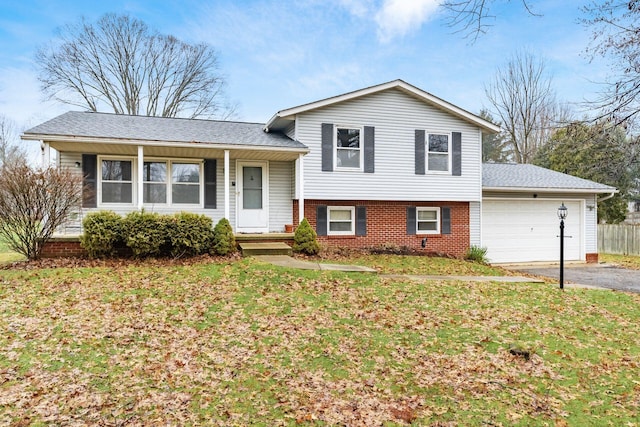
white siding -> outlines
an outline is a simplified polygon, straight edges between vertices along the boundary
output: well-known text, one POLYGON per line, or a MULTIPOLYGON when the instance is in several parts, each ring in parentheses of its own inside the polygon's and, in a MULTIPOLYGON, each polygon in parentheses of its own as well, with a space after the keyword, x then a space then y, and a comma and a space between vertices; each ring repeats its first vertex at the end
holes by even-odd
POLYGON ((598 253, 597 230, 597 195, 593 195, 589 197, 586 197, 585 220, 585 225, 586 229, 585 234, 585 245, 586 253, 598 253), (589 208, 593 206, 593 209, 589 208))
MULTIPOLYGON (((269 232, 280 232, 284 230, 285 224, 293 224, 293 204, 292 200, 294 169, 294 162, 281 162, 271 161, 269 165, 269 193, 270 197, 269 204, 269 232)), ((191 212, 207 215, 211 218, 214 224, 224 216, 224 159, 217 159, 217 209, 187 208, 191 212)), ((111 210, 121 215, 125 215, 130 212, 136 210, 136 206, 126 207, 112 207, 104 206, 96 208, 89 208, 79 209, 79 215, 61 231, 70 234, 79 233, 82 218, 87 212, 102 210, 111 210)), ((236 179, 236 159, 231 159, 230 164, 230 222, 235 231, 236 217, 237 189, 235 185, 236 179)), ((75 162, 81 162, 83 156, 79 153, 62 152, 59 157, 61 167, 67 167, 81 174, 83 169, 75 166, 75 162)), ((145 210, 149 212, 157 212, 163 214, 169 214, 186 210, 178 206, 161 206, 145 205, 145 210)))
POLYGON ((481 203, 477 202, 471 202, 469 205, 469 210, 470 216, 469 220, 470 236, 470 245, 481 246, 481 203))
POLYGON ((323 199, 344 200, 353 199, 374 200, 481 201, 481 140, 478 128, 450 114, 422 102, 398 90, 389 90, 304 113, 298 116, 297 131, 298 140, 309 147, 310 152, 305 158, 305 197, 309 199, 323 199), (321 123, 375 127, 375 173, 341 171, 321 172, 321 123), (462 132, 462 176, 437 174, 415 175, 415 132, 416 128, 430 132, 462 132))
POLYGON ((293 224, 292 182, 293 174, 293 162, 270 162, 269 165, 269 232, 283 232, 286 224, 293 224))

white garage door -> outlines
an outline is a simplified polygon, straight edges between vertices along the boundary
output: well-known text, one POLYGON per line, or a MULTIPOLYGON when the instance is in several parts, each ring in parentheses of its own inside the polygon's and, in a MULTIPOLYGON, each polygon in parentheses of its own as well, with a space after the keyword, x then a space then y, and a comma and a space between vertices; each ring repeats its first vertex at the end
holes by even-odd
MULTIPOLYGON (((515 199, 507 200, 484 200, 482 204, 482 246, 487 247, 487 257, 492 263, 511 262, 559 261, 559 220, 557 216, 557 209, 563 201, 559 200, 519 200, 515 199)), ((583 240, 582 235, 584 216, 581 202, 564 201, 565 205, 568 209, 568 216, 565 222, 565 260, 583 260, 583 240)))

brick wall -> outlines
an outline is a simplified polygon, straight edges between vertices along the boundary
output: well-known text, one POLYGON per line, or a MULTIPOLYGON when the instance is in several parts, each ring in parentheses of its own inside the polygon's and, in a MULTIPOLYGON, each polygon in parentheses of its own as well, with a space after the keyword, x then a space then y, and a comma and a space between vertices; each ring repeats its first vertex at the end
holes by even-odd
POLYGON ((81 247, 79 238, 74 238, 66 237, 58 238, 54 237, 45 243, 40 257, 46 258, 67 257, 78 257, 87 255, 86 251, 81 247))
POLYGON ((598 263, 599 259, 599 257, 598 253, 587 253, 586 256, 586 262, 589 263, 598 263))
MULTIPOLYGON (((401 246, 405 246, 429 253, 441 253, 463 258, 470 244, 469 217, 469 204, 465 202, 414 202, 382 201, 341 201, 319 200, 305 200, 305 216, 315 230, 316 224, 316 209, 318 205, 337 206, 367 206, 367 236, 318 236, 319 242, 328 246, 339 247, 364 248, 390 244, 401 246), (408 206, 425 207, 449 207, 451 211, 451 234, 431 235, 407 235, 406 216, 406 210, 408 206), (426 247, 422 249, 421 242, 426 236, 427 240, 426 247)), ((298 219, 298 202, 294 199, 293 212, 293 217, 298 219)))

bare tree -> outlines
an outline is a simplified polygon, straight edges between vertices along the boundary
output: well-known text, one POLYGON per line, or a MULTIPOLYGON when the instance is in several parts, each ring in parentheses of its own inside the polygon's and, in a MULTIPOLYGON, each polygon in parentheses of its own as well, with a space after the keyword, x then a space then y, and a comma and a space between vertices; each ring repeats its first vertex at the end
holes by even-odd
POLYGON ((529 53, 517 53, 509 61, 505 67, 499 68, 492 83, 485 87, 485 93, 493 107, 493 112, 499 120, 508 136, 514 159, 517 163, 530 163, 537 150, 547 141, 554 129, 560 125, 565 120, 568 110, 557 102, 555 93, 551 86, 551 79, 545 74, 545 62, 529 53))
MULTIPOLYGON (((475 42, 479 36, 486 33, 487 29, 492 26, 492 23, 497 17, 491 12, 493 4, 497 2, 496 0, 446 0, 441 3, 441 7, 448 13, 448 25, 453 28, 457 28, 457 32, 463 33, 475 42)), ((530 2, 526 0, 520 0, 523 6, 528 13, 534 16, 541 16, 534 12, 530 6, 530 2)))
POLYGON ((39 78, 44 93, 53 99, 97 111, 107 108, 118 114, 144 115, 169 117, 184 116, 192 118, 199 117, 227 117, 233 113, 233 108, 226 99, 223 91, 225 82, 218 69, 218 58, 216 53, 208 44, 187 44, 170 35, 162 35, 152 30, 143 22, 127 15, 106 14, 95 23, 88 22, 83 18, 79 24, 66 26, 60 29, 57 40, 49 45, 38 50, 35 60, 39 67, 39 78))
POLYGON ((19 160, 26 158, 26 153, 17 143, 19 140, 16 124, 11 119, 4 115, 0 114, 0 168, 6 164, 10 164, 19 160))
POLYGON ((626 123, 640 113, 640 0, 605 0, 591 3, 582 9, 588 16, 581 22, 592 29, 593 38, 591 44, 587 47, 586 52, 592 60, 597 57, 602 57, 610 60, 613 73, 609 82, 605 83, 605 88, 598 99, 593 100, 591 106, 600 110, 601 114, 598 118, 604 118, 612 120, 616 123, 626 123))
POLYGON ((0 235, 7 243, 11 249, 24 255, 29 259, 35 259, 39 257, 44 243, 51 237, 55 230, 66 222, 72 210, 80 206, 82 198, 82 177, 66 169, 49 168, 42 170, 34 170, 28 167, 25 162, 18 162, 5 165, 0 171, 0 235))

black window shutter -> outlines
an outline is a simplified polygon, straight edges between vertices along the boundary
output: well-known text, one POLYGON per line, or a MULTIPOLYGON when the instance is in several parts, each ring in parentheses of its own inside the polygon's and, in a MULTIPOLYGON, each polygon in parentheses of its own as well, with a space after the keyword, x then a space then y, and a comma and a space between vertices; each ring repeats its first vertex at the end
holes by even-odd
POLYGON ((216 209, 217 205, 217 159, 204 159, 204 207, 208 209, 216 209))
POLYGON ((451 234, 451 219, 450 208, 446 207, 442 207, 444 208, 441 208, 441 234, 451 234))
POLYGON ((425 173, 425 130, 415 130, 415 174, 419 174, 424 175, 425 173))
POLYGON ((88 208, 97 206, 97 155, 93 154, 82 154, 83 189, 82 194, 82 207, 86 207, 88 208))
POLYGON ((356 220, 355 235, 358 236, 366 236, 367 234, 366 206, 356 206, 355 211, 356 220))
POLYGON ((321 143, 322 165, 322 171, 333 171, 333 160, 334 128, 333 124, 323 123, 321 126, 321 143))
POLYGON ((461 152, 461 132, 452 132, 452 176, 461 176, 461 163, 462 159, 461 152))
POLYGON ((408 235, 416 235, 416 207, 414 206, 408 206, 407 209, 407 221, 406 226, 408 235))
POLYGON ((375 128, 370 126, 364 126, 364 173, 374 173, 375 169, 375 128))
POLYGON ((327 236, 327 230, 328 226, 327 221, 327 205, 318 205, 316 211, 316 232, 318 236, 327 236))

